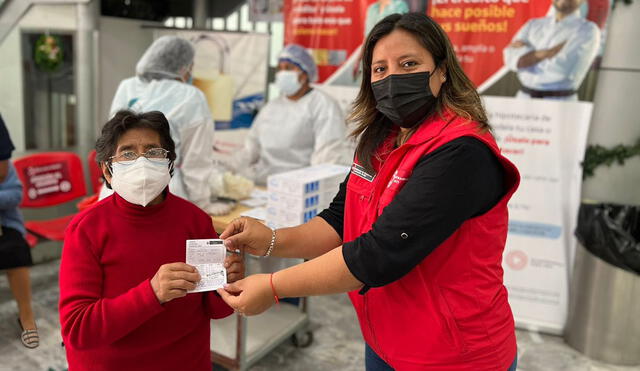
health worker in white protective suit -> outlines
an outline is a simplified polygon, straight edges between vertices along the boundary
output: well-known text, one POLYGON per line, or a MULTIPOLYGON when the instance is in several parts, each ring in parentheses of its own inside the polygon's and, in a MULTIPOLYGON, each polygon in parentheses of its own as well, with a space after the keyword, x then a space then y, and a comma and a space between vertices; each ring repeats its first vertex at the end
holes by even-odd
MULTIPOLYGON (((162 36, 153 42, 136 65, 136 76, 126 79, 121 82, 113 99, 110 112, 111 117, 122 108, 142 112, 158 110, 163 113, 169 121, 172 138, 176 146, 176 156, 174 173, 169 186, 172 193, 192 202, 211 215, 228 214, 233 204, 211 201, 212 191, 215 196, 227 196, 229 174, 224 174, 214 167, 213 155, 214 135, 214 123, 204 94, 190 83, 195 50, 190 41, 174 36, 162 36)), ((104 186, 100 198, 106 197, 112 192, 104 186)))
POLYGON ((310 54, 301 46, 292 44, 285 47, 279 56, 278 69, 275 79, 275 83, 281 92, 280 96, 268 102, 258 113, 248 134, 243 149, 228 165, 237 172, 253 180, 258 184, 264 185, 269 175, 323 163, 342 164, 347 165, 351 164, 353 153, 348 144, 345 117, 337 102, 325 93, 311 87, 310 83, 317 80, 317 67, 310 54))

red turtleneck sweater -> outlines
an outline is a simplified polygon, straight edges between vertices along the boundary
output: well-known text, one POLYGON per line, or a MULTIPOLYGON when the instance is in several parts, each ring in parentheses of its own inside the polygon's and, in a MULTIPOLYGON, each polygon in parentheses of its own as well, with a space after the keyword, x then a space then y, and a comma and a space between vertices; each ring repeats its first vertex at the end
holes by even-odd
POLYGON ((115 194, 75 217, 66 232, 60 270, 60 320, 70 371, 85 370, 211 370, 210 353, 210 318, 223 318, 234 312, 214 292, 190 294, 161 305, 152 290, 150 280, 162 264, 185 261, 185 240, 191 239, 217 238, 210 217, 192 204, 167 192, 165 200, 158 205, 143 207, 129 203, 115 194))

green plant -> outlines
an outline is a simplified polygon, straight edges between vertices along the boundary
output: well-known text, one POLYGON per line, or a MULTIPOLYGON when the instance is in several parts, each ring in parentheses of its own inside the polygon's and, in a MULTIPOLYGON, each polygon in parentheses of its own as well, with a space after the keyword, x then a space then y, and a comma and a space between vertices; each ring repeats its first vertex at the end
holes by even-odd
MULTIPOLYGON (((583 179, 585 179, 593 176, 596 168, 602 165, 610 166, 614 163, 623 166, 626 160, 635 156, 640 156, 640 138, 638 138, 634 144, 629 146, 619 144, 611 148, 607 148, 600 145, 589 145, 586 150, 584 160, 582 164, 583 168, 583 179)), ((622 2, 627 5, 631 4, 634 0, 613 0, 613 7, 622 2)))
POLYGON ((638 138, 634 144, 629 146, 620 144, 610 148, 607 148, 600 145, 588 145, 583 164, 583 179, 585 179, 593 176, 596 168, 602 165, 610 166, 615 163, 622 166, 626 160, 635 156, 640 156, 640 138, 638 138))

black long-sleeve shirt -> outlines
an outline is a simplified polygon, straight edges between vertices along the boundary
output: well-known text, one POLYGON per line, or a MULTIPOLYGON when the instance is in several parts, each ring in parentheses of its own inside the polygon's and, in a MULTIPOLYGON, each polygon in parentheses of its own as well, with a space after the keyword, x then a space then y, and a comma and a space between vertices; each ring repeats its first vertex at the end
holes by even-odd
POLYGON ((0 115, 0 161, 4 161, 10 159, 12 152, 15 148, 10 138, 8 131, 2 118, 0 115))
MULTIPOLYGON (((505 192, 504 169, 490 149, 483 142, 471 137, 461 137, 420 158, 407 182, 374 223, 370 231, 343 245, 343 255, 350 272, 367 287, 377 287, 392 283, 408 273, 461 226, 464 221, 489 211, 501 198, 505 192)), ((329 207, 319 214, 343 239, 343 222, 348 175, 329 207)))

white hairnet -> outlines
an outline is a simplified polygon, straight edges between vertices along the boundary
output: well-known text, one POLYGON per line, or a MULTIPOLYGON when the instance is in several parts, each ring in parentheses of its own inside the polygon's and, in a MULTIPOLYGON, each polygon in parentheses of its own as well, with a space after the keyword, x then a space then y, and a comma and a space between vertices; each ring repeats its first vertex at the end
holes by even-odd
POLYGON ((292 63, 300 68, 304 72, 306 73, 311 83, 317 81, 318 75, 317 67, 312 57, 304 47, 294 44, 288 44, 281 52, 279 56, 279 61, 284 61, 292 63))
POLYGON ((176 36, 167 35, 159 38, 154 41, 145 52, 136 65, 136 75, 144 80, 181 78, 193 62, 195 51, 194 47, 191 42, 176 36))

